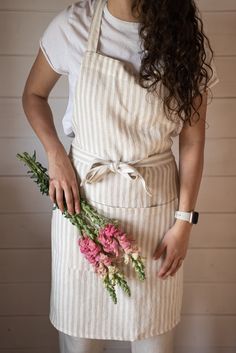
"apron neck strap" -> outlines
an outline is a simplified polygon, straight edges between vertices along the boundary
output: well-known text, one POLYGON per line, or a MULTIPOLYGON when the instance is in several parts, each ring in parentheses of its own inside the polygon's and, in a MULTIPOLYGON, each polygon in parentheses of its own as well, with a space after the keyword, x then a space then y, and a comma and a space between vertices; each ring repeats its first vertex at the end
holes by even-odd
POLYGON ((93 0, 96 1, 95 6, 94 4, 95 7, 91 23, 88 40, 87 47, 87 49, 88 51, 97 52, 99 37, 100 32, 101 24, 103 9, 107 0, 93 0))

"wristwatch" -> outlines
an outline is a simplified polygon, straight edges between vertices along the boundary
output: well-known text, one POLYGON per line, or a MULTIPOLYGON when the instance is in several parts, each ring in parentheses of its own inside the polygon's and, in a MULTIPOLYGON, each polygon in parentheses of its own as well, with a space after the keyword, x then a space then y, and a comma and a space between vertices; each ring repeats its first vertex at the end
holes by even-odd
POLYGON ((183 220, 190 222, 188 223, 196 224, 198 223, 199 213, 195 211, 188 212, 182 211, 178 211, 180 210, 176 211, 175 212, 175 218, 183 220))

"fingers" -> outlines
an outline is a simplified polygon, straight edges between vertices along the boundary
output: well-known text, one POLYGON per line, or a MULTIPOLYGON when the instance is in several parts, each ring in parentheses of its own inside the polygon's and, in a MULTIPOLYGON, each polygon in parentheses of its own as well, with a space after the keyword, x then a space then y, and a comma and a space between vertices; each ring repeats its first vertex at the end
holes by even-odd
POLYGON ((163 278, 165 278, 170 275, 173 276, 176 271, 178 264, 179 264, 180 266, 181 262, 179 258, 176 258, 173 262, 171 266, 164 275, 163 278))
POLYGON ((64 212, 63 194, 63 190, 61 186, 57 183, 56 186, 56 202, 58 206, 62 213, 63 212, 64 212))
POLYGON ((174 258, 169 256, 167 252, 167 254, 166 257, 162 265, 160 271, 159 269, 158 276, 161 277, 165 277, 166 272, 171 268, 173 263, 175 259, 174 258))
POLYGON ((71 187, 66 184, 65 184, 63 188, 64 188, 65 199, 66 201, 67 209, 70 214, 74 214, 74 203, 73 196, 72 192, 71 187))
POLYGON ((79 191, 77 183, 73 183, 75 184, 72 184, 72 190, 74 201, 75 211, 76 213, 80 213, 81 210, 80 205, 80 198, 79 191))
MULTIPOLYGON (((178 269, 179 269, 183 262, 183 259, 181 258, 175 258, 172 262, 170 266, 169 265, 168 269, 166 265, 166 271, 164 268, 163 271, 161 273, 161 277, 164 279, 168 277, 170 274, 170 276, 174 276, 178 269)), ((159 275, 160 277, 160 273, 159 271, 159 275)))
POLYGON ((170 274, 172 276, 174 276, 177 271, 181 266, 183 263, 183 259, 178 259, 177 262, 177 264, 175 268, 170 274))
POLYGON ((79 191, 78 187, 77 182, 72 183, 72 185, 67 184, 69 183, 63 182, 59 183, 58 181, 52 179, 50 180, 49 191, 49 195, 52 202, 57 204, 58 208, 63 212, 65 211, 65 203, 68 213, 72 215, 76 212, 76 213, 80 213, 80 202, 79 191))
POLYGON ((162 241, 155 251, 153 255, 153 259, 157 260, 165 250, 166 246, 166 244, 164 240, 162 240, 162 241))
POLYGON ((49 186, 49 196, 52 202, 52 203, 56 203, 55 190, 56 192, 54 184, 50 181, 49 186))
POLYGON ((158 277, 165 279, 169 274, 173 275, 175 270, 175 273, 181 264, 181 261, 179 265, 179 263, 180 257, 177 258, 175 253, 173 252, 168 251, 167 242, 166 244, 165 239, 162 240, 162 241, 155 251, 153 255, 153 259, 157 260, 164 252, 166 250, 165 258, 163 263, 159 271, 158 272, 158 277))

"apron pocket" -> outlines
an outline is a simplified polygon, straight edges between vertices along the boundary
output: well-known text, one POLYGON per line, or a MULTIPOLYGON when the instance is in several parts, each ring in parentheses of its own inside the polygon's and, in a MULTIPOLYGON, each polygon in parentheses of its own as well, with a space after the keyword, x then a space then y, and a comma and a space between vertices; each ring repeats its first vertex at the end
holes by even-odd
MULTIPOLYGON (((165 233, 175 222, 174 213, 178 206, 178 198, 175 198, 169 202, 162 205, 158 205, 149 207, 132 208, 134 207, 113 207, 89 200, 90 204, 95 207, 98 211, 100 213, 107 217, 119 220, 122 230, 127 233, 128 237, 130 236, 135 240, 137 245, 140 247, 142 255, 151 261, 152 252, 165 233)), ((73 233, 69 235, 72 236, 71 253, 68 259, 68 266, 71 271, 83 271, 94 272, 94 268, 81 252, 78 244, 78 240, 80 236, 79 230, 75 227, 73 233)), ((122 263, 120 269, 123 265, 122 263)))

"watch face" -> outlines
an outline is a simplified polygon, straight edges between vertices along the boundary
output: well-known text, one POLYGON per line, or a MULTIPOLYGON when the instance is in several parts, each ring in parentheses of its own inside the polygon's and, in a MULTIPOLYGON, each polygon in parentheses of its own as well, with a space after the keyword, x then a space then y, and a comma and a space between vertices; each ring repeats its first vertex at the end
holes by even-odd
POLYGON ((198 212, 193 212, 192 218, 192 222, 193 224, 197 224, 198 220, 199 214, 198 212))

